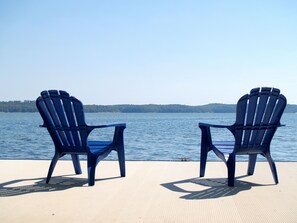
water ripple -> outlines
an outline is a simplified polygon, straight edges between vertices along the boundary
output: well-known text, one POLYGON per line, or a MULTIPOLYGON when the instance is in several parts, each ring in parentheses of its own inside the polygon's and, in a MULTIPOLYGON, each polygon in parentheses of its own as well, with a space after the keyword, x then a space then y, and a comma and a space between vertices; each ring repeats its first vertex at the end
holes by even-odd
MULTIPOLYGON (((98 124, 119 123, 124 122, 128 125, 125 131, 125 151, 127 160, 199 160, 200 154, 200 140, 201 134, 197 123, 202 122, 217 124, 233 124, 235 118, 235 114, 203 114, 199 113, 189 114, 182 113, 170 114, 148 113, 127 114, 123 113, 87 113, 86 118, 88 124, 98 124)), ((38 126, 43 123, 38 113, 0 113, 1 136, 0 141, 0 159, 51 159, 54 154, 54 146, 50 137, 46 130, 38 126)), ((297 161, 297 114, 284 114, 281 123, 287 125, 278 129, 271 144, 271 150, 273 158, 277 161, 297 161)), ((91 139, 112 139, 113 133, 112 129, 105 129, 107 130, 93 132, 90 136, 91 139)), ((232 135, 227 131, 215 131, 212 136, 219 140, 224 139, 232 139, 232 135)), ((216 156, 210 153, 209 160, 219 160, 216 156)), ((114 152, 107 158, 112 159, 118 158, 114 152)), ((246 160, 246 157, 240 157, 239 160, 246 160)))

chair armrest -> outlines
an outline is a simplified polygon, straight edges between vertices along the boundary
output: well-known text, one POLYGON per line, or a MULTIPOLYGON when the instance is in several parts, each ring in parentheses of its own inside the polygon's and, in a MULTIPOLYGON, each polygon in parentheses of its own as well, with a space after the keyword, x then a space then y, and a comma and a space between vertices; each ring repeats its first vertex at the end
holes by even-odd
POLYGON ((116 123, 118 124, 113 124, 101 125, 97 125, 87 126, 87 128, 91 131, 94 129, 98 128, 102 128, 115 127, 126 127, 126 124, 124 123, 116 123))
POLYGON ((207 127, 222 128, 229 128, 232 126, 228 125, 221 125, 213 124, 203 123, 199 123, 199 127, 207 127))
POLYGON ((210 134, 211 136, 210 129, 213 128, 219 128, 223 129, 221 128, 228 129, 234 136, 235 127, 234 123, 233 125, 223 125, 213 124, 203 123, 199 123, 199 128, 201 129, 202 133, 202 134, 206 134, 209 135, 208 138, 211 138, 210 134))
POLYGON ((88 126, 88 125, 86 126, 88 134, 89 135, 92 131, 92 130, 100 128, 114 127, 113 144, 113 149, 118 150, 124 151, 124 129, 126 128, 126 124, 124 123, 118 123, 116 124, 100 125, 88 126))
POLYGON ((126 124, 124 123, 118 123, 116 124, 99 125, 95 125, 89 126, 87 124, 87 130, 89 133, 95 129, 104 128, 115 127, 116 129, 119 128, 126 128, 126 124))

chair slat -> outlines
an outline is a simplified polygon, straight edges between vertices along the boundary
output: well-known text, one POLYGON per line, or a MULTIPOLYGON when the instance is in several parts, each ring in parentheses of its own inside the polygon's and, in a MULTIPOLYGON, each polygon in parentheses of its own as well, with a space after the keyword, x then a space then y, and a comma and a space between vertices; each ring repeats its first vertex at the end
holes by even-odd
MULTIPOLYGON (((247 94, 243 96, 239 99, 239 100, 237 104, 236 111, 236 121, 235 125, 238 126, 243 126, 245 122, 246 116, 247 102, 249 95, 247 94)), ((235 136, 235 144, 237 147, 241 146, 243 134, 244 133, 243 130, 238 130, 234 132, 235 136)))
MULTIPOLYGON (((84 113, 83 111, 83 107, 82 103, 73 97, 72 98, 72 103, 74 111, 74 112, 76 119, 77 125, 80 127, 86 126, 84 113)), ((87 131, 80 130, 79 133, 80 137, 83 139, 87 138, 87 131)), ((82 140, 83 145, 81 146, 86 146, 86 140, 82 140)))
MULTIPOLYGON (((70 127, 67 120, 64 107, 61 100, 61 97, 58 91, 54 90, 50 90, 49 93, 53 102, 53 104, 57 112, 58 117, 62 126, 63 127, 67 129, 67 127, 70 127)), ((75 145, 74 142, 71 132, 63 130, 66 136, 67 140, 67 145, 69 146, 73 146, 75 145)))
MULTIPOLYGON (((244 125, 247 126, 252 126, 254 125, 255 113, 257 109, 258 102, 259 88, 255 88, 257 89, 252 89, 249 98, 246 103, 248 104, 248 107, 246 111, 246 119, 244 125)), ((250 139, 252 132, 251 130, 247 129, 248 130, 244 130, 244 137, 242 141, 242 146, 247 147, 248 147, 250 140, 250 139)))
MULTIPOLYGON (((262 88, 261 90, 261 94, 259 94, 258 105, 257 111, 256 112, 256 116, 254 124, 254 126, 260 126, 265 125, 265 126, 269 125, 269 124, 268 120, 265 120, 265 117, 269 117, 271 114, 271 107, 274 107, 274 105, 270 103, 267 103, 269 98, 271 99, 271 88, 262 88)), ((251 138, 249 143, 249 147, 257 146, 261 145, 264 134, 265 136, 266 129, 264 128, 262 129, 257 129, 253 130, 251 138)))
MULTIPOLYGON (((49 114, 49 118, 52 120, 52 124, 55 126, 62 127, 62 125, 60 121, 54 106, 50 96, 48 92, 44 91, 41 94, 42 97, 47 109, 47 113, 49 114)), ((55 133, 52 133, 57 137, 56 142, 59 143, 64 146, 68 146, 69 144, 64 131, 60 130, 51 130, 55 133)), ((47 127, 51 127, 53 126, 49 126, 47 127)))
MULTIPOLYGON (((65 112, 69 126, 70 127, 78 127, 75 116, 74 111, 72 104, 72 100, 73 100, 67 92, 63 91, 59 91, 61 96, 62 102, 63 103, 65 112)), ((76 130, 72 130, 71 132, 72 136, 75 146, 80 147, 81 147, 83 143, 81 142, 83 141, 81 137, 80 139, 79 132, 76 130)))

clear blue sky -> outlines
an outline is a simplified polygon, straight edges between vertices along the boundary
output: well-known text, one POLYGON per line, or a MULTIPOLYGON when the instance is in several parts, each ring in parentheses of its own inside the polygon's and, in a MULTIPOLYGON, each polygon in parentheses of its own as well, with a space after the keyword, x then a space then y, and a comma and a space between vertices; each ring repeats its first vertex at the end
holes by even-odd
POLYGON ((47 1, 15 0, 10 1, 0 0, 0 101, 19 100, 34 100, 43 89, 63 89, 82 100, 84 104, 176 104, 199 105, 211 103, 226 103, 235 104, 240 96, 249 92, 252 87, 269 86, 280 88, 290 104, 297 104, 297 0, 251 0, 247 1, 201 0, 134 0, 112 0, 98 1, 54 0, 47 1))

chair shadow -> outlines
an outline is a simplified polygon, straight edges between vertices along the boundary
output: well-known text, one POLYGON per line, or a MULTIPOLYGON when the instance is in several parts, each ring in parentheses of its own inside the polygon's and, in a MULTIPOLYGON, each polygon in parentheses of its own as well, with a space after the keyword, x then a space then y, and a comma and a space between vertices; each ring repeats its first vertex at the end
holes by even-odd
MULTIPOLYGON (((70 189, 76 187, 81 187, 88 186, 88 180, 85 178, 70 177, 71 175, 60 176, 52 177, 48 185, 45 178, 40 178, 22 179, 14 180, 2 183, 0 183, 0 197, 6 197, 17 196, 27 194, 42 192, 49 192, 62 191, 70 189)), ((99 181, 109 180, 119 178, 121 177, 119 176, 115 177, 105 178, 94 180, 99 181)))
POLYGON ((257 184, 239 180, 238 179, 248 176, 244 175, 236 178, 235 185, 234 187, 227 186, 227 178, 213 178, 209 179, 205 178, 194 178, 173 182, 165 183, 160 185, 172 191, 187 194, 180 197, 182 199, 190 200, 209 199, 214 199, 222 197, 232 196, 237 194, 243 191, 249 190, 253 187, 264 186, 270 186, 274 184, 257 184), (186 189, 187 185, 196 189, 186 189))

